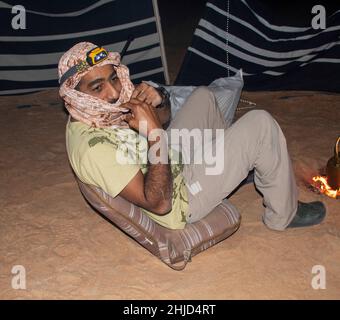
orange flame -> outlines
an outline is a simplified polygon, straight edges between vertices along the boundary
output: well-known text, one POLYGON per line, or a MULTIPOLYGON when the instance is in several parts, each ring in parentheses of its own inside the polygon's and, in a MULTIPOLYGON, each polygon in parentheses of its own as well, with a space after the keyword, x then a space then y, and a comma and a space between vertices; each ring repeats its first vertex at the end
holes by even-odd
POLYGON ((311 179, 315 182, 320 182, 321 184, 319 190, 323 193, 330 197, 335 198, 337 198, 337 196, 340 196, 340 188, 336 190, 333 190, 329 185, 326 178, 321 176, 316 176, 311 179))

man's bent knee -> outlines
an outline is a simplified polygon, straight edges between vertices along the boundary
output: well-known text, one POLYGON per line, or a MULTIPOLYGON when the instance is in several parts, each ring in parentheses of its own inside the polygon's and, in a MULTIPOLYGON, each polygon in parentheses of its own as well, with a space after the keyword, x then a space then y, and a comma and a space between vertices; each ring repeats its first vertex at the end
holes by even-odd
POLYGON ((199 86, 193 91, 192 95, 200 96, 199 97, 201 102, 204 103, 205 101, 210 102, 209 104, 211 104, 212 101, 213 103, 215 99, 214 95, 210 89, 206 86, 199 86))
POLYGON ((251 117, 257 121, 273 121, 274 119, 270 113, 265 110, 252 110, 247 113, 247 115, 251 117))
POLYGON ((246 114, 259 128, 268 127, 272 128, 272 127, 277 125, 276 121, 270 113, 264 110, 253 110, 251 111, 250 111, 246 114))

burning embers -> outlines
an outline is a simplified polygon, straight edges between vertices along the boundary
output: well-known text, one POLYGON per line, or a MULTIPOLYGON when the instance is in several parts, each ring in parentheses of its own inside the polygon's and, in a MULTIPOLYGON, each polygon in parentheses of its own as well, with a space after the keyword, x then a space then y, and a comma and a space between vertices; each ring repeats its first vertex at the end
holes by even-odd
POLYGON ((339 154, 340 136, 336 143, 333 157, 329 159, 326 168, 326 176, 321 175, 313 177, 312 179, 314 183, 312 186, 322 193, 330 197, 337 199, 340 195, 340 152, 339 154))
POLYGON ((332 198, 336 198, 334 199, 340 198, 340 188, 336 190, 333 190, 329 184, 328 185, 327 177, 323 176, 316 176, 311 179, 313 180, 312 187, 321 193, 322 193, 332 198))

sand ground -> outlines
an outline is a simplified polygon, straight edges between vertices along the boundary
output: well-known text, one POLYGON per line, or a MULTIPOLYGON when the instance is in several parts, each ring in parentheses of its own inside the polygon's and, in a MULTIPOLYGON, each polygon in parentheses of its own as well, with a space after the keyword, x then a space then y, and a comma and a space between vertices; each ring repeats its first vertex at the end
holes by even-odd
MULTIPOLYGON (((269 111, 281 125, 285 134, 299 184, 300 199, 305 201, 322 200, 327 207, 327 219, 317 227, 276 232, 267 229, 260 220, 263 209, 261 198, 252 185, 243 186, 229 200, 238 207, 243 219, 241 227, 233 236, 196 256, 183 272, 177 272, 172 270, 90 208, 81 196, 68 163, 64 140, 64 133, 67 117, 55 89, 25 96, 1 97, 0 138, 1 153, 0 162, 0 298, 17 299, 176 299, 340 299, 340 201, 316 194, 306 188, 305 183, 320 168, 324 167, 332 152, 340 127, 340 95, 312 92, 269 92, 243 93, 243 98, 257 102, 257 108, 269 111), (11 272, 14 265, 23 265, 26 271, 26 290, 14 290, 11 285, 14 276, 11 272), (324 266, 326 273, 326 290, 316 290, 312 288, 312 268, 316 265, 324 266)), ((237 112, 238 117, 248 109, 237 112)))

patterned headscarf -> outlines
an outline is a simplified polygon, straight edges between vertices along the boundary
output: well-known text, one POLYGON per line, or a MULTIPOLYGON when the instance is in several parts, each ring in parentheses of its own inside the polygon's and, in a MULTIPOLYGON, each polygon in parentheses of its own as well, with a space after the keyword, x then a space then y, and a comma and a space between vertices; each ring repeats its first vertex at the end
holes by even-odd
MULTIPOLYGON (((74 75, 68 78, 60 87, 59 93, 61 97, 65 102, 65 106, 72 117, 77 120, 94 127, 103 128, 113 126, 123 127, 128 128, 127 124, 122 118, 124 111, 128 111, 127 109, 120 107, 121 104, 129 101, 134 88, 129 76, 129 69, 124 65, 120 64, 120 54, 115 52, 109 52, 106 59, 93 66, 84 63, 85 67, 74 75), (122 88, 117 102, 113 104, 79 91, 75 90, 75 88, 83 76, 98 66, 103 66, 108 64, 112 64, 121 83, 122 88)), ((82 42, 77 44, 67 51, 61 58, 58 66, 59 78, 72 67, 86 60, 86 53, 97 46, 88 42, 82 42)))

